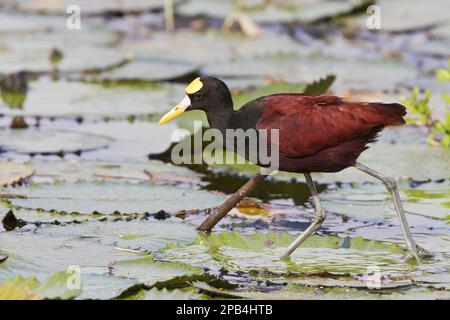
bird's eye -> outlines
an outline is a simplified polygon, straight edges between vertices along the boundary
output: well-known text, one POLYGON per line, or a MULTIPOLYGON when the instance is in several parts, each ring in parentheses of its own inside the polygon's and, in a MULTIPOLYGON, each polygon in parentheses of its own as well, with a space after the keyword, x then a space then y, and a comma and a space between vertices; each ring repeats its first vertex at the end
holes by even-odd
POLYGON ((203 99, 203 94, 201 93, 195 93, 194 96, 195 101, 196 100, 200 100, 203 99))

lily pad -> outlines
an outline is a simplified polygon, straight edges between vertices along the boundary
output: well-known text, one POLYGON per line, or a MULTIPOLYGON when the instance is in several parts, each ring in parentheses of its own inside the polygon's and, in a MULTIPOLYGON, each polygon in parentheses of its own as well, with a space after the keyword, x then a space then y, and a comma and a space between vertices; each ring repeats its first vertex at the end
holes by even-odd
MULTIPOLYGON (((325 208, 330 208, 334 212, 342 214, 352 218, 374 221, 381 221, 388 217, 394 217, 395 214, 390 196, 382 183, 375 184, 359 184, 345 185, 340 188, 331 190, 321 196, 325 208)), ((400 192, 404 201, 403 204, 408 213, 436 219, 441 219, 445 220, 450 214, 450 203, 448 200, 450 196, 450 188, 447 182, 435 183, 429 182, 413 188, 403 183, 400 186, 400 192)))
POLYGON ((93 152, 84 154, 82 158, 92 160, 102 160, 119 161, 126 160, 143 161, 147 159, 149 154, 164 152, 172 142, 173 132, 176 127, 175 123, 160 127, 156 123, 121 121, 105 121, 103 122, 87 122, 77 127, 77 132, 95 136, 99 135, 106 136, 114 141, 107 149, 103 149, 93 152))
MULTIPOLYGON (((263 23, 277 22, 294 22, 311 23, 323 19, 344 14, 368 2, 363 0, 349 1, 330 1, 316 0, 307 2, 299 0, 286 2, 284 1, 269 1, 271 2, 246 0, 240 2, 240 9, 254 21, 263 23)), ((177 9, 178 14, 188 16, 206 15, 212 17, 225 18, 238 8, 235 1, 231 0, 214 0, 207 3, 197 0, 190 0, 181 4, 177 9)))
POLYGON ((220 234, 212 234, 207 237, 199 237, 195 243, 196 249, 187 254, 183 254, 185 249, 176 246, 168 248, 165 253, 167 258, 171 261, 181 261, 185 263, 193 263, 206 262, 205 255, 208 255, 225 269, 231 272, 267 272, 271 274, 283 274, 290 272, 305 274, 330 273, 343 275, 348 274, 358 274, 366 272, 368 267, 375 264, 383 267, 386 272, 406 272, 410 268, 401 261, 403 250, 396 244, 389 244, 378 241, 365 240, 361 237, 353 238, 341 238, 334 236, 322 236, 314 235, 307 239, 300 249, 294 252, 289 261, 280 260, 279 257, 290 243, 294 240, 294 236, 285 232, 277 234, 270 232, 245 235, 235 232, 224 232, 220 234))
POLYGON ((4 186, 14 184, 21 181, 25 180, 29 178, 34 174, 34 170, 32 167, 25 165, 12 162, 0 161, 0 186, 4 186))
POLYGON ((68 238, 77 238, 81 237, 87 241, 91 241, 105 245, 113 245, 127 253, 129 248, 132 252, 136 251, 155 252, 170 245, 184 245, 192 243, 195 239, 196 233, 195 226, 189 223, 184 224, 179 221, 134 220, 130 221, 104 222, 96 222, 81 224, 76 224, 66 225, 62 227, 54 226, 48 226, 44 228, 40 228, 40 234, 60 239, 68 238))
POLYGON ((64 117, 99 118, 108 117, 114 119, 122 119, 132 116, 144 116, 164 113, 170 105, 175 105, 178 93, 183 92, 183 87, 176 85, 157 85, 149 87, 121 86, 107 86, 60 80, 60 81, 39 80, 39 81, 29 83, 28 93, 22 109, 11 109, 6 106, 2 108, 0 103, 0 113, 7 115, 37 116, 42 117, 64 117))
MULTIPOLYGON (((381 26, 381 30, 391 32, 400 32, 409 31, 431 27, 443 22, 450 20, 450 13, 444 9, 449 3, 445 0, 438 0, 434 1, 432 6, 425 2, 418 0, 407 1, 399 0, 377 0, 376 3, 380 8, 382 17, 381 26)), ((366 27, 367 15, 364 15, 357 19, 358 23, 361 27, 366 27)))
POLYGON ((207 64, 213 64, 222 61, 237 60, 279 54, 290 54, 303 55, 313 53, 310 49, 302 46, 286 35, 266 32, 259 36, 250 38, 236 32, 223 32, 212 30, 205 32, 198 32, 182 29, 173 34, 169 34, 165 32, 157 32, 152 34, 149 39, 141 40, 133 40, 125 41, 122 46, 125 50, 134 54, 137 59, 156 59, 168 61, 182 61, 199 66, 207 64), (173 48, 183 48, 182 54, 173 48))
POLYGON ((12 130, 1 130, 2 140, 0 147, 6 150, 10 150, 21 153, 36 154, 60 154, 94 150, 99 148, 103 148, 107 146, 113 141, 111 138, 104 136, 67 131, 48 130, 44 131, 34 128, 30 129, 12 130))
POLYGON ((152 160, 144 162, 139 162, 99 161, 77 160, 69 160, 53 161, 33 159, 26 165, 31 165, 35 171, 35 175, 33 181, 39 183, 67 182, 88 181, 125 181, 132 182, 147 181, 156 184, 172 184, 176 185, 181 184, 197 186, 205 184, 201 179, 202 175, 183 167, 161 162, 157 160, 152 160))
POLYGON ((20 189, 15 189, 10 191, 25 197, 24 199, 10 199, 11 203, 18 206, 28 208, 88 214, 95 212, 106 214, 111 214, 115 212, 126 213, 135 213, 156 212, 163 210, 170 212, 177 212, 183 210, 194 210, 210 208, 218 205, 225 200, 225 197, 205 191, 188 188, 146 183, 136 183, 78 182, 80 183, 40 184, 20 189))
POLYGON ((0 20, 2 23, 0 26, 0 33, 12 33, 35 32, 44 32, 50 30, 54 30, 60 28, 66 24, 66 19, 63 17, 52 17, 40 15, 28 14, 22 14, 14 12, 2 11, 0 14, 0 20))
POLYGON ((48 299, 70 299, 76 297, 81 291, 81 289, 69 289, 67 285, 68 281, 70 281, 70 274, 61 272, 54 274, 43 282, 41 282, 34 277, 24 278, 19 275, 7 280, 2 284, 0 284, 0 298, 2 295, 4 299, 16 300, 20 300, 24 299, 28 300, 41 299, 45 298, 48 299), (21 294, 19 290, 23 290, 21 294), (22 295, 26 292, 25 296, 22 295))
POLYGON ((181 290, 182 289, 167 290, 169 289, 164 288, 160 290, 156 288, 152 288, 151 290, 142 290, 132 297, 133 299, 144 300, 197 300, 204 299, 204 295, 198 294, 197 290, 189 288, 181 290))
POLYGON ((382 60, 374 61, 348 60, 325 57, 306 57, 300 58, 293 55, 277 55, 277 56, 254 59, 242 59, 237 61, 208 66, 203 71, 208 74, 222 78, 226 83, 228 78, 234 78, 238 77, 245 78, 249 82, 257 81, 261 82, 264 77, 271 77, 291 82, 311 82, 321 77, 324 77, 331 73, 336 75, 336 81, 332 88, 338 91, 348 90, 349 87, 355 90, 373 89, 384 90, 382 89, 391 90, 406 80, 414 78, 416 72, 402 63, 382 60), (370 73, 370 77, 366 76, 370 73))
POLYGON ((161 61, 146 59, 134 59, 134 60, 124 65, 103 73, 97 77, 98 80, 107 81, 158 81, 171 80, 185 77, 189 75, 196 75, 198 68, 196 65, 188 64, 183 62, 169 61, 161 61))
MULTIPOLYGON (((82 14, 93 15, 105 14, 113 12, 124 12, 124 13, 145 11, 163 8, 163 3, 159 0, 132 0, 124 2, 119 0, 101 0, 93 2, 88 0, 73 0, 55 1, 27 0, 5 0, 5 5, 21 11, 30 12, 36 12, 50 14, 62 14, 66 13, 66 8, 71 5, 76 5, 82 8, 82 14)), ((175 4, 180 0, 174 0, 175 4)))
POLYGON ((117 276, 135 279, 148 286, 151 286, 158 282, 166 281, 173 278, 187 275, 202 274, 203 270, 197 267, 192 267, 179 262, 165 262, 153 261, 151 258, 146 257, 125 261, 121 261, 114 264, 114 274, 117 276))
POLYGON ((35 72, 48 72, 54 69, 49 57, 52 49, 58 49, 62 54, 62 59, 57 65, 58 70, 64 72, 78 72, 86 70, 99 69, 103 69, 117 65, 126 60, 124 53, 120 50, 108 46, 116 40, 116 35, 108 31, 102 31, 102 29, 96 29, 86 28, 79 31, 72 31, 61 28, 54 32, 33 32, 21 34, 7 33, 3 35, 0 40, 0 73, 10 73, 24 70, 35 72))

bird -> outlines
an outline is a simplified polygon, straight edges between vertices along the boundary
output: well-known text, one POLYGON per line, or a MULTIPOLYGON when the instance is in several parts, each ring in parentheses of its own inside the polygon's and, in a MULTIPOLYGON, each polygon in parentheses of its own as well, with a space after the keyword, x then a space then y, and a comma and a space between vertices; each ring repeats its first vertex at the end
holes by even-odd
MULTIPOLYGON (((290 244, 280 258, 287 259, 305 240, 319 229, 326 217, 325 211, 321 204, 311 173, 318 172, 338 172, 349 167, 353 167, 382 182, 391 196, 403 235, 407 252, 405 259, 415 259, 420 262, 422 258, 433 254, 416 243, 412 235, 401 200, 398 186, 395 179, 384 175, 366 166, 358 161, 360 154, 368 148, 368 144, 376 141, 378 134, 387 126, 399 126, 405 124, 406 107, 398 103, 358 102, 348 101, 337 96, 327 95, 318 96, 300 93, 279 93, 260 97, 246 103, 235 111, 230 90, 222 80, 209 76, 196 77, 186 88, 184 98, 160 119, 159 125, 163 125, 185 112, 200 110, 205 111, 209 126, 223 133, 230 129, 257 130, 278 130, 278 170, 295 173, 303 174, 310 192, 315 211, 311 224, 290 244)), ((254 176, 221 205, 216 208, 212 212, 198 228, 199 232, 209 233, 216 224, 234 207, 255 189, 270 174, 266 172, 254 176)))

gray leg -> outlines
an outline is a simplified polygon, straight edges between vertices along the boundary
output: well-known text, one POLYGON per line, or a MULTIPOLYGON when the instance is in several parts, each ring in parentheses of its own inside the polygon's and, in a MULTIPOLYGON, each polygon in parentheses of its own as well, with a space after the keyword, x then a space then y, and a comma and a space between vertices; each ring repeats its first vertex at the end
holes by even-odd
POLYGON ((308 172, 304 174, 307 184, 311 193, 315 208, 315 217, 313 221, 310 225, 301 235, 290 244, 287 250, 281 257, 283 259, 289 257, 293 251, 294 251, 311 235, 320 227, 325 219, 325 213, 322 207, 319 199, 318 194, 311 176, 308 172))
POLYGON ((407 257, 408 258, 412 256, 418 261, 420 261, 419 254, 426 256, 432 256, 431 252, 417 245, 413 239, 403 207, 399 193, 398 187, 396 182, 394 178, 384 176, 363 165, 357 161, 354 167, 371 176, 383 182, 390 193, 394 202, 395 210, 397 214, 404 237, 407 249, 409 253, 407 257))

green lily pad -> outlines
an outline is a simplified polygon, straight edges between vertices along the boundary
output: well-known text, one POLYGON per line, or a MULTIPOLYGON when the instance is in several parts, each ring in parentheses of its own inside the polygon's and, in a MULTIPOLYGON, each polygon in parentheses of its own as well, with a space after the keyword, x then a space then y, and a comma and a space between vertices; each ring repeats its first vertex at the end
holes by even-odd
POLYGON ((445 38, 449 39, 450 37, 450 22, 446 23, 440 24, 431 29, 430 32, 434 37, 439 38, 445 38))
POLYGON ((181 276, 203 274, 202 269, 177 262, 154 262, 150 256, 136 256, 133 250, 126 249, 139 247, 146 250, 159 250, 171 243, 178 245, 190 243, 195 239, 195 229, 181 224, 155 221, 151 222, 140 221, 140 222, 91 223, 56 226, 42 226, 33 232, 24 229, 7 232, 0 232, 1 244, 1 250, 10 254, 10 258, 3 262, 0 271, 0 282, 18 274, 24 277, 35 276, 40 279, 44 279, 57 270, 63 270, 75 265, 80 269, 82 292, 78 298, 82 299, 95 298, 108 299, 116 297, 132 286, 145 283, 149 285, 157 282, 163 284, 173 279, 181 276), (142 233, 142 236, 130 237, 129 232, 142 233))
MULTIPOLYGON (((323 19, 344 14, 349 12, 367 2, 363 0, 349 1, 328 1, 318 0, 305 2, 300 0, 286 2, 284 1, 257 1, 247 0, 240 2, 242 12, 248 15, 253 21, 262 23, 281 22, 294 22, 311 23, 323 19)), ((177 14, 188 16, 206 15, 212 17, 225 18, 236 10, 236 1, 230 0, 214 0, 207 3, 197 0, 189 0, 177 7, 177 14)))
POLYGON ((25 180, 29 178, 34 174, 34 170, 32 167, 25 165, 7 161, 0 161, 0 186, 4 186, 9 185, 25 180))
MULTIPOLYGON (((58 1, 22 0, 6 0, 4 5, 26 12, 36 12, 50 14, 66 14, 66 8, 71 5, 76 5, 82 8, 82 14, 95 15, 106 14, 112 12, 124 12, 124 13, 145 11, 159 9, 163 8, 163 3, 159 0, 132 0, 124 2, 117 0, 101 0, 93 2, 88 0, 70 0, 58 1)), ((179 0, 172 1, 176 4, 179 0)))
POLYGON ((33 159, 25 164, 34 168, 35 174, 32 181, 39 183, 67 182, 88 181, 148 181, 155 184, 181 184, 199 186, 206 184, 201 181, 202 175, 181 166, 177 166, 156 160, 152 160, 144 162, 137 162, 125 161, 127 162, 114 161, 65 160, 53 161, 33 159))
MULTIPOLYGON (((381 11, 381 31, 398 32, 409 31, 431 27, 443 22, 450 20, 450 13, 444 9, 448 4, 446 0, 438 0, 434 1, 432 6, 428 5, 428 3, 418 0, 407 1, 407 6, 405 1, 401 0, 377 0, 376 3, 379 7, 381 11), (416 14, 420 11, 420 15, 416 14)), ((357 25, 366 28, 366 26, 368 15, 362 15, 361 17, 356 19, 357 25)))
POLYGON ((81 289, 69 289, 67 283, 70 279, 70 274, 68 273, 59 272, 54 274, 50 277, 41 282, 36 277, 24 278, 19 275, 7 280, 0 285, 0 298, 8 300, 37 299, 70 299, 75 297, 80 294, 81 289))
POLYGON ((109 137, 92 134, 88 134, 68 131, 48 130, 43 131, 35 128, 28 129, 14 130, 5 130, 1 131, 2 139, 0 146, 2 149, 9 150, 21 153, 36 154, 60 154, 94 150, 100 148, 104 148, 114 141, 109 137))
POLYGON ((6 33, 0 37, 0 72, 5 74, 24 70, 35 72, 48 72, 54 69, 49 57, 52 49, 57 49, 62 52, 62 59, 57 65, 58 70, 64 72, 78 72, 87 70, 108 68, 117 65, 126 60, 124 53, 120 50, 109 46, 117 40, 116 34, 97 28, 91 28, 87 27, 77 31, 68 30, 62 27, 53 32, 32 32, 20 34, 10 33, 6 33))
POLYGON ((122 119, 132 116, 146 116, 152 114, 162 114, 172 105, 177 103, 176 96, 183 92, 182 86, 174 85, 158 85, 143 88, 131 86, 107 86, 60 80, 60 81, 39 80, 39 81, 29 83, 28 93, 22 109, 10 109, 5 104, 3 108, 0 100, 0 114, 48 117, 65 117, 100 118, 107 117, 115 119, 122 119))
POLYGON ((131 122, 122 120, 120 121, 86 122, 81 125, 76 127, 77 132, 95 136, 99 135, 106 136, 114 141, 107 148, 84 154, 82 158, 90 160, 104 160, 119 161, 124 160, 143 161, 148 158, 148 154, 159 153, 165 151, 170 146, 176 125, 170 123, 164 126, 160 126, 156 123, 140 122, 131 122))
POLYGON ((431 40, 425 41, 418 43, 414 43, 411 47, 411 49, 415 52, 422 54, 424 54, 446 58, 450 56, 450 40, 444 40, 441 39, 437 40, 431 40))
POLYGON ((199 294, 197 290, 193 288, 189 288, 169 290, 164 288, 160 290, 156 288, 153 288, 149 290, 142 290, 137 293, 133 296, 127 299, 148 300, 196 300, 205 299, 204 295, 199 294))
POLYGON ((102 81, 165 81, 185 77, 189 75, 196 74, 198 69, 197 65, 188 64, 183 62, 169 61, 161 61, 146 59, 135 59, 122 66, 117 67, 103 73, 95 78, 102 81))
MULTIPOLYGON (((396 216, 389 194, 382 183, 376 184, 352 184, 352 186, 345 185, 321 195, 322 201, 325 208, 329 208, 334 212, 356 219, 374 221, 381 221, 387 218, 396 216)), ((448 200, 450 195, 449 186, 447 182, 435 183, 430 182, 421 185, 415 188, 412 188, 404 183, 400 184, 400 192, 405 210, 409 213, 434 219, 440 219, 444 220, 450 213, 450 203, 448 200)))
MULTIPOLYGON (((47 277, 53 273, 65 270, 70 266, 77 266, 81 269, 83 273, 103 274, 108 273, 109 264, 115 261, 130 259, 130 253, 120 251, 114 248, 114 246, 101 244, 99 241, 89 241, 80 239, 80 235, 73 237, 62 235, 55 235, 38 231, 34 232, 24 229, 7 232, 0 232, 1 244, 1 251, 9 254, 9 259, 2 263, 0 270, 0 282, 15 275, 19 274, 25 277, 36 276, 40 279, 47 277)), ((56 227, 58 226, 49 226, 41 229, 56 227)))
POLYGON ((65 225, 64 227, 50 226, 39 229, 41 234, 51 237, 62 238, 74 238, 81 237, 87 241, 99 242, 105 245, 113 245, 125 249, 154 252, 162 249, 171 244, 185 245, 194 242, 196 234, 195 226, 191 224, 169 221, 155 221, 133 220, 131 221, 103 222, 91 222, 83 224, 77 224, 65 225))
POLYGON ((26 208, 90 214, 94 212, 109 214, 116 212, 125 213, 135 213, 156 212, 163 210, 170 212, 177 212, 183 210, 193 210, 210 208, 218 205, 224 201, 225 197, 205 191, 182 187, 144 183, 134 183, 80 182, 78 183, 44 184, 40 184, 25 188, 11 190, 13 193, 23 195, 25 199, 9 199, 13 205, 26 208))
POLYGON ((260 232, 246 236, 236 232, 224 232, 220 234, 212 234, 208 237, 199 237, 195 244, 195 250, 191 250, 187 254, 184 248, 175 246, 165 249, 166 258, 175 261, 198 265, 206 260, 204 255, 210 255, 210 258, 219 263, 222 268, 232 272, 267 272, 271 274, 283 274, 290 272, 305 274, 317 274, 328 273, 345 275, 346 274, 360 274, 366 272, 369 267, 375 265, 382 267, 385 272, 393 272, 400 273, 409 271, 410 267, 403 262, 402 255, 404 251, 396 244, 389 244, 378 241, 366 240, 361 237, 353 238, 341 238, 334 236, 324 236, 312 235, 301 247, 293 253, 289 261, 280 260, 279 256, 285 251, 287 246, 294 240, 294 236, 285 232, 277 234, 270 232, 266 234, 260 232))
POLYGON ((125 41, 122 46, 125 50, 134 54, 137 59, 150 59, 168 61, 182 61, 198 66, 226 61, 245 59, 270 55, 283 54, 290 54, 303 55, 313 53, 310 49, 303 47, 286 35, 269 33, 268 32, 256 37, 249 38, 240 33, 234 32, 223 32, 212 30, 205 32, 198 32, 182 29, 171 35, 165 32, 159 32, 153 33, 149 39, 141 40, 133 40, 125 41), (177 47, 183 50, 181 54, 177 47))
POLYGON ((416 72, 407 66, 399 62, 385 61, 374 61, 348 60, 325 57, 304 57, 300 58, 294 55, 278 55, 276 56, 254 59, 241 59, 237 61, 208 66, 202 70, 207 74, 221 78, 226 82, 230 79, 238 77, 245 78, 248 83, 261 81, 268 76, 291 82, 312 82, 318 78, 332 74, 336 74, 336 81, 332 87, 339 92, 351 88, 355 90, 373 89, 382 90, 391 90, 405 81, 414 78, 416 72), (366 76, 370 73, 370 77, 366 76))
POLYGON ((121 261, 114 264, 114 275, 121 277, 132 278, 148 286, 151 286, 158 282, 166 281, 173 278, 187 275, 202 274, 203 270, 197 267, 193 267, 179 262, 164 262, 154 261, 148 257, 143 258, 139 258, 126 261, 121 261))
POLYGON ((66 19, 62 17, 52 17, 40 15, 28 14, 22 14, 14 12, 6 12, 1 11, 0 14, 0 20, 2 23, 0 26, 0 33, 12 33, 35 32, 44 32, 50 30, 54 30, 60 28, 66 24, 66 19))
POLYGON ((216 295, 225 298, 245 299, 266 300, 356 300, 368 300, 397 299, 401 300, 410 299, 445 299, 449 297, 449 292, 436 291, 421 289, 404 290, 399 292, 395 292, 383 290, 364 290, 357 288, 323 287, 325 288, 307 287, 301 285, 291 284, 281 290, 264 292, 252 291, 235 291, 220 289, 220 290, 205 283, 199 282, 195 282, 193 285, 200 290, 209 294, 216 295), (386 292, 394 293, 389 295, 386 292))

